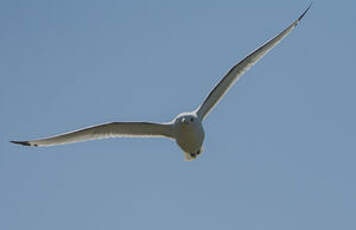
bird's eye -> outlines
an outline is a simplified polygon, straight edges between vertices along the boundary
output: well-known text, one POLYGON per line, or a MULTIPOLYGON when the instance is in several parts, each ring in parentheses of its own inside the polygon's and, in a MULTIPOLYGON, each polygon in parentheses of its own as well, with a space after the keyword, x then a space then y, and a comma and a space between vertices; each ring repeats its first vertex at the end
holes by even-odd
POLYGON ((190 121, 193 122, 194 120, 194 118, 191 118, 190 121))

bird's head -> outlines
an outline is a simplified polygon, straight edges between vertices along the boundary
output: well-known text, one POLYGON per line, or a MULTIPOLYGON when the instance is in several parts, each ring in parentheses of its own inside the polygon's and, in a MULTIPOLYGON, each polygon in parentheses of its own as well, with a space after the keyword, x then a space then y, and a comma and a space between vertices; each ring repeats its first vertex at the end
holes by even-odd
POLYGON ((181 113, 183 114, 179 114, 175 119, 175 124, 181 126, 194 126, 196 122, 199 122, 198 117, 197 118, 196 114, 190 113, 181 113))

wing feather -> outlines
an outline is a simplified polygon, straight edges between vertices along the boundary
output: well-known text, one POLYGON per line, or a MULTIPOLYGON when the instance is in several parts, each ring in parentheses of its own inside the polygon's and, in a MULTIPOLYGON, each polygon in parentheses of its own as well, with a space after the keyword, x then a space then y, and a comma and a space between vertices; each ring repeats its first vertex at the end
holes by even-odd
POLYGON ((169 123, 166 124, 162 123, 138 122, 113 122, 104 124, 90 127, 66 133, 46 138, 28 141, 10 141, 15 144, 19 144, 27 146, 49 146, 67 144, 97 139, 109 138, 114 137, 164 137, 173 138, 173 125, 169 123))
POLYGON ((247 56, 230 70, 209 94, 203 103, 198 107, 197 112, 198 116, 203 120, 207 115, 214 107, 223 97, 224 95, 237 80, 239 80, 242 75, 265 55, 275 46, 282 40, 293 30, 309 9, 310 9, 311 5, 310 5, 303 13, 300 17, 284 30, 273 38, 251 53, 247 56))

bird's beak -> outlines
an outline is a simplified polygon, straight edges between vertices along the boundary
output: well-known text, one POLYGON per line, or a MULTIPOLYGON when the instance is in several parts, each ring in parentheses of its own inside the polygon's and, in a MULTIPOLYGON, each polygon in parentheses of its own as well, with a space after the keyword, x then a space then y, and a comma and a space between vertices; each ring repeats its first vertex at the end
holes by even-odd
POLYGON ((188 124, 187 120, 184 118, 182 118, 182 123, 184 124, 188 124))

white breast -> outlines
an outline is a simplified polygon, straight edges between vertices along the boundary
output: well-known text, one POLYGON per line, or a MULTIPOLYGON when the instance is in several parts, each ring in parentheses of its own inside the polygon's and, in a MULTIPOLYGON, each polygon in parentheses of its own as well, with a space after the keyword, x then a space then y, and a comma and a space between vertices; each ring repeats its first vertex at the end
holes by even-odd
POLYGON ((190 153, 194 153, 198 152, 201 148, 204 140, 204 136, 205 136, 203 128, 200 122, 201 121, 196 121, 193 123, 187 124, 177 123, 175 127, 175 136, 177 144, 181 147, 184 152, 190 153))

